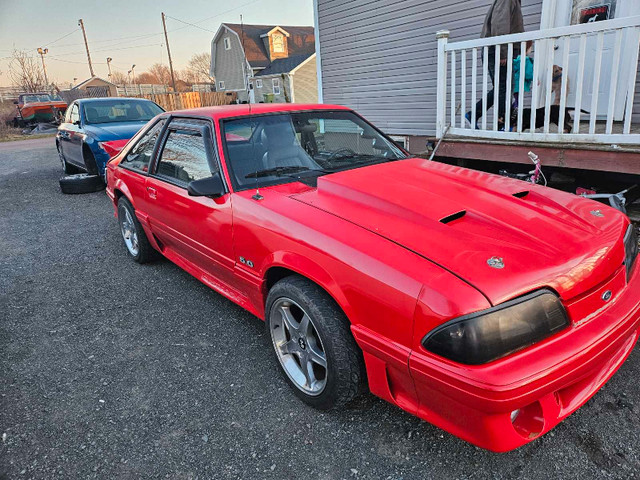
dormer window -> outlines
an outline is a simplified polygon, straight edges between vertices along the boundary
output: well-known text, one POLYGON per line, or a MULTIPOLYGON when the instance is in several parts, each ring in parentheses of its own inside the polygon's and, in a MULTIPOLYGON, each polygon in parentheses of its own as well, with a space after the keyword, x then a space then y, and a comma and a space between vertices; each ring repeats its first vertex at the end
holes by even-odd
POLYGON ((231 49, 231 45, 230 38, 228 37, 224 37, 223 42, 224 42, 224 46, 225 50, 229 50, 231 49))
POLYGON ((279 33, 276 33, 272 35, 272 42, 273 52, 276 53, 284 53, 284 39, 283 35, 279 33))

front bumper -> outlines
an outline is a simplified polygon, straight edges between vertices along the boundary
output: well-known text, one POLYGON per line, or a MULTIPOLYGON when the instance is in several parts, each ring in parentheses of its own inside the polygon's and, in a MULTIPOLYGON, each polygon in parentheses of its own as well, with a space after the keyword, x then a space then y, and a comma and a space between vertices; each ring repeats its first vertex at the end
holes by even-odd
POLYGON ((589 400, 613 375, 632 351, 640 333, 640 267, 636 264, 628 285, 607 307, 585 321, 576 323, 562 333, 520 352, 485 365, 467 366, 447 361, 420 348, 412 351, 384 341, 357 327, 352 328, 356 339, 363 349, 372 392, 429 422, 479 447, 498 452, 509 451, 525 444, 547 432, 589 400))

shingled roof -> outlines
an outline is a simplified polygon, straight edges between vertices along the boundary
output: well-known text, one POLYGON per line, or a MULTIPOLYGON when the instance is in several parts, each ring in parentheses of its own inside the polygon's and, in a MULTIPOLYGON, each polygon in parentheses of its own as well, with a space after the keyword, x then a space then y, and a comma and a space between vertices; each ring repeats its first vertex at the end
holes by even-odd
POLYGON ((266 34, 277 27, 285 31, 290 35, 287 39, 289 58, 304 55, 305 58, 315 52, 314 27, 298 26, 270 25, 235 24, 225 23, 223 25, 232 30, 237 34, 243 44, 246 57, 252 68, 262 68, 266 67, 270 64, 268 52, 266 50, 261 36, 266 34))
POLYGON ((314 53, 290 57, 277 59, 272 62, 265 68, 259 71, 255 76, 256 77, 281 74, 290 72, 310 57, 314 53))

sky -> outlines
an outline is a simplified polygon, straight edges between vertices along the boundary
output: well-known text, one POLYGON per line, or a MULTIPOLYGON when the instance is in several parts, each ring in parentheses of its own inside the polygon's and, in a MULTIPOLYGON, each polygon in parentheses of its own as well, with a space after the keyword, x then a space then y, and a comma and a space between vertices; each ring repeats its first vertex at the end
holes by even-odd
POLYGON ((65 86, 77 79, 76 84, 90 76, 82 34, 77 20, 82 18, 85 26, 95 75, 107 78, 106 57, 112 57, 112 69, 125 73, 135 64, 135 75, 139 74, 154 63, 160 62, 169 65, 162 27, 161 12, 166 13, 170 49, 175 70, 184 68, 192 55, 210 51, 211 40, 221 22, 240 23, 240 14, 246 24, 314 25, 312 0, 185 0, 181 1, 153 0, 83 0, 50 1, 42 0, 0 0, 0 86, 9 86, 11 82, 8 73, 9 56, 14 49, 27 51, 39 59, 37 47, 50 49, 45 59, 49 80, 65 86))

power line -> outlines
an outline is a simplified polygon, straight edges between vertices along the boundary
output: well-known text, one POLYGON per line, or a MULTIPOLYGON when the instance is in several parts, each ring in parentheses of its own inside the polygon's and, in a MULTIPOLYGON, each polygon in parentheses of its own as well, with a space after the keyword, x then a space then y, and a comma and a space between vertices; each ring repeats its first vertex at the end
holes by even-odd
POLYGON ((198 26, 198 25, 181 20, 172 16, 168 15, 165 14, 165 17, 178 21, 187 25, 187 26, 191 26, 199 29, 205 31, 212 33, 216 32, 203 27, 198 26))
POLYGON ((256 3, 262 0, 253 0, 223 12, 216 14, 193 23, 187 22, 166 14, 164 15, 167 17, 180 22, 187 25, 185 27, 181 27, 174 30, 173 31, 179 30, 190 26, 212 33, 216 33, 215 31, 199 26, 198 24, 205 22, 214 18, 218 17, 247 6, 256 3))
MULTIPOLYGON (((190 26, 206 31, 210 33, 215 33, 215 31, 197 25, 204 22, 258 2, 262 0, 252 0, 233 8, 191 23, 179 19, 168 15, 166 16, 186 25, 169 30, 168 33, 170 33, 181 30, 190 26)), ((165 32, 158 32, 156 33, 144 34, 120 37, 117 39, 111 39, 94 41, 92 40, 91 44, 102 43, 107 43, 106 47, 110 47, 109 43, 116 41, 110 45, 115 46, 124 43, 129 43, 121 41, 130 39, 147 38, 157 36, 163 36, 165 32)), ((71 35, 80 29, 76 28, 75 30, 51 42, 41 44, 45 46, 49 46, 71 35)), ((58 45, 57 48, 61 48, 69 46, 81 46, 85 44, 81 43, 74 43, 72 44, 68 44, 58 45)), ((32 50, 33 48, 22 49, 17 48, 12 50, 4 49, 4 51, 23 50, 32 50)), ((86 54, 85 50, 77 54, 86 54)), ((64 55, 75 55, 75 52, 64 55)))
POLYGON ((44 43, 43 45, 48 47, 69 36, 79 30, 78 27, 71 32, 57 39, 52 42, 44 43))

